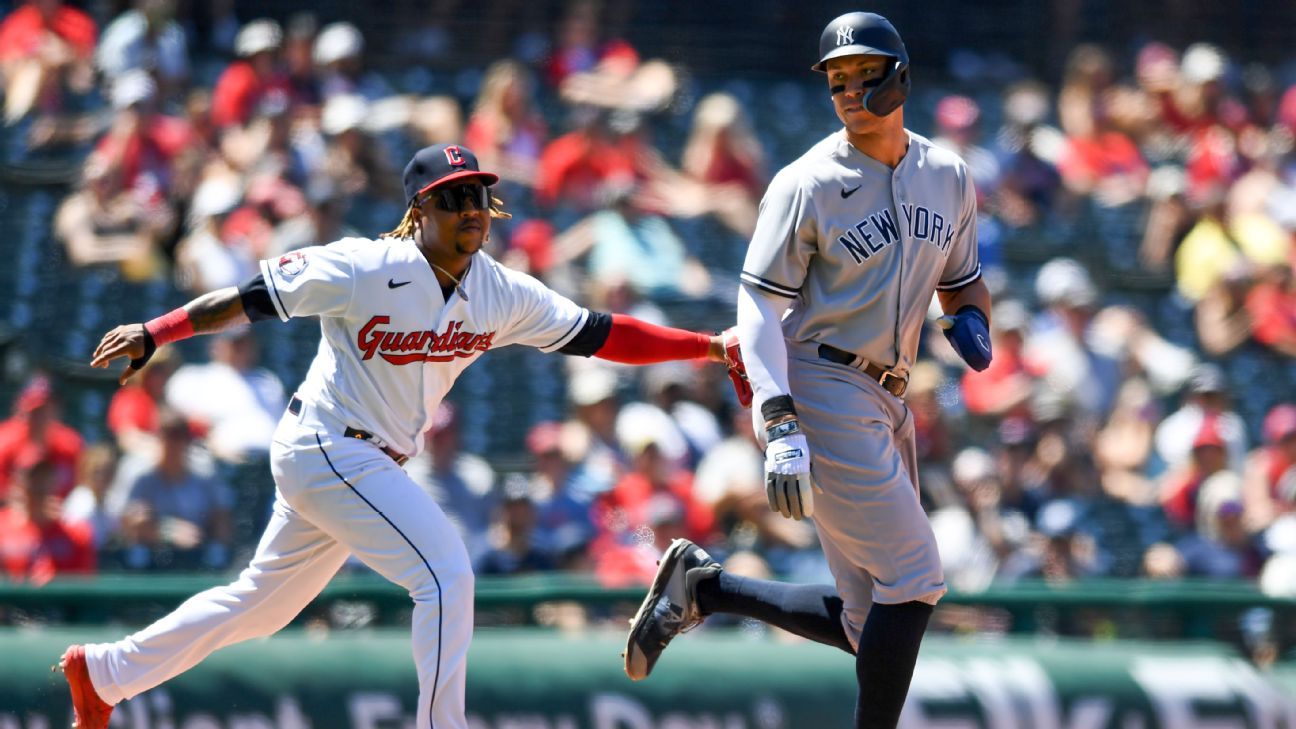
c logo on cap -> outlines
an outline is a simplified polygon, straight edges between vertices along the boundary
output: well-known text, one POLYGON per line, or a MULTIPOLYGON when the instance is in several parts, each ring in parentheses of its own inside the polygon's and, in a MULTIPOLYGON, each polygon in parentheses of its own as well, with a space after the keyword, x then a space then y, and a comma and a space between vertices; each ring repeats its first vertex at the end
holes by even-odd
POLYGON ((444 152, 450 165, 453 167, 465 166, 466 162, 461 153, 460 147, 452 145, 445 148, 444 152))

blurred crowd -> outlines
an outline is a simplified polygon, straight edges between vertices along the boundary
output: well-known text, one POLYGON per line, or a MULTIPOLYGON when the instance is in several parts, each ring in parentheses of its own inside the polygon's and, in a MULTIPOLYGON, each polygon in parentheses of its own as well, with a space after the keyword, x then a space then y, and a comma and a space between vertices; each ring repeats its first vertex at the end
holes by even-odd
MULTIPOLYGON (((992 292, 995 361, 985 373, 969 373, 940 336, 927 336, 906 397, 917 423, 922 491, 954 589, 1027 579, 1241 577, 1277 594, 1296 594, 1296 197, 1296 86, 1277 69, 1242 63, 1207 43, 1176 49, 1152 41, 1123 55, 1094 45, 1076 47, 1057 87, 1008 72, 971 95, 939 91, 924 76, 906 110, 909 126, 958 151, 972 168, 980 204, 979 245, 992 292), (1132 276, 1166 282, 1153 308, 1122 296, 1116 284, 1132 276)), ((696 75, 601 33, 597 2, 574 0, 549 36, 529 38, 454 94, 408 93, 369 63, 369 39, 351 22, 324 23, 307 11, 283 19, 239 18, 222 2, 200 34, 171 0, 136 0, 117 17, 97 19, 58 0, 31 0, 0 20, 5 123, 29 153, 65 148, 84 152, 79 184, 61 203, 51 226, 70 263, 198 295, 254 275, 257 260, 352 235, 376 237, 402 216, 399 165, 423 144, 460 141, 503 178, 497 192, 515 217, 492 240, 492 254, 593 308, 669 323, 681 303, 731 316, 737 269, 766 181, 781 163, 739 92, 696 93, 696 75), (685 115, 687 132, 668 146, 656 142, 666 120, 685 115), (719 234, 695 240, 698 220, 719 234)), ((644 583, 669 540, 686 535, 748 574, 828 580, 812 525, 784 520, 766 507, 760 446, 717 369, 676 364, 639 369, 566 360, 566 411, 556 420, 535 416, 507 469, 463 448, 460 412, 447 402, 437 413, 423 454, 406 466, 460 526, 480 575, 582 569, 611 587, 644 583)), ((241 329, 210 338, 206 356, 185 363, 167 348, 102 413, 112 438, 89 444, 60 416, 58 380, 36 374, 16 398, 0 435, 0 553, 8 579, 42 581, 59 572, 226 568, 240 555, 230 525, 241 505, 221 466, 263 459, 290 386, 262 365, 256 337, 241 329)), ((805 110, 796 154, 834 127, 827 101, 805 110)), ((962 69, 952 67, 947 86, 959 90, 962 69)))

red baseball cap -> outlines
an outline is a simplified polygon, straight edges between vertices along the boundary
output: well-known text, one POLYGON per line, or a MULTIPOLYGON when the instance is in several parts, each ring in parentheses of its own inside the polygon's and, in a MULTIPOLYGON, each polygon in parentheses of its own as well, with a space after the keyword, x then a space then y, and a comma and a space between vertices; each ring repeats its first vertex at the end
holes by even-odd
POLYGON ((1194 450, 1201 447, 1212 446, 1224 448, 1226 444, 1219 430, 1217 417, 1213 415, 1204 418, 1192 444, 1194 450))
POLYGON ((1266 441, 1270 443, 1276 443, 1296 432, 1296 405, 1285 403, 1272 408, 1263 421, 1263 431, 1266 441))
POLYGON ((25 415, 49 403, 53 398, 53 389, 49 378, 43 375, 37 375, 30 380, 19 394, 14 405, 14 409, 17 414, 25 415))

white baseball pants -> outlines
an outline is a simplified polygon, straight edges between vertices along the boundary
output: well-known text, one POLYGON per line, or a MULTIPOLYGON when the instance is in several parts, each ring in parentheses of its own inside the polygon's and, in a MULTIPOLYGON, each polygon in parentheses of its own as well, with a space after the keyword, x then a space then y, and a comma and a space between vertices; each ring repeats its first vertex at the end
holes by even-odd
POLYGON ((141 693, 191 668, 216 649, 249 639, 271 635, 289 623, 323 589, 351 553, 391 581, 407 589, 414 602, 412 625, 414 654, 420 686, 416 728, 466 729, 465 696, 466 659, 472 632, 474 579, 465 545, 441 509, 396 463, 371 443, 341 436, 345 426, 307 402, 300 416, 284 414, 271 447, 271 468, 277 488, 273 514, 252 561, 234 583, 196 594, 158 622, 120 641, 86 646, 89 675, 100 696, 112 705, 141 693))

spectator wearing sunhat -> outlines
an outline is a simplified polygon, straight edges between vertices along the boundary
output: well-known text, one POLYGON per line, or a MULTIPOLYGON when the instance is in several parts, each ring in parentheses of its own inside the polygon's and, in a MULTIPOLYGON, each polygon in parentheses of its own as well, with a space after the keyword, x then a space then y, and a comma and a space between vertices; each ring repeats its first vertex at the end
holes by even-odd
POLYGON ((58 400, 52 381, 46 375, 38 374, 30 379, 20 392, 13 406, 13 416, 0 424, 0 502, 5 500, 20 460, 28 458, 46 463, 51 471, 50 494, 59 498, 66 496, 76 484, 79 460, 83 449, 83 441, 78 433, 59 419, 58 400))
POLYGON ((1224 372, 1217 364, 1205 363, 1195 367, 1191 372, 1184 390, 1182 404, 1179 409, 1165 418, 1157 428, 1154 438, 1155 452, 1167 468, 1175 468, 1189 461, 1194 440, 1208 416, 1215 419, 1215 427, 1227 450, 1229 468, 1240 473, 1247 453, 1246 430, 1242 418, 1230 409, 1229 385, 1224 372))
POLYGON ((214 87, 211 112, 213 123, 219 128, 245 124, 251 117, 258 103, 265 94, 277 90, 287 94, 290 90, 286 74, 279 68, 279 53, 282 40, 282 30, 277 22, 267 19, 259 19, 242 26, 235 40, 235 52, 238 57, 221 75, 214 87))
POLYGON ((580 495, 592 498, 610 489, 630 465, 630 460, 617 437, 617 417, 619 406, 617 395, 617 375, 608 367, 597 363, 574 370, 568 382, 568 398, 572 406, 572 418, 569 422, 575 439, 580 441, 579 453, 575 456, 583 477, 581 483, 591 491, 580 495))
POLYGON ((238 285, 256 272, 256 261, 247 250, 226 242, 223 232, 223 226, 229 215, 238 208, 244 192, 237 179, 231 175, 217 173, 209 175, 198 187, 193 196, 188 213, 187 225, 190 231, 176 247, 176 284, 181 290, 197 293, 203 293, 230 286, 238 285))
POLYGON ((338 95, 357 94, 371 103, 393 94, 390 86, 377 74, 365 72, 364 59, 365 42, 361 31, 353 24, 343 21, 326 25, 315 39, 312 56, 319 77, 322 96, 326 100, 338 95))
POLYGON ((176 19, 176 0, 134 0, 132 8, 117 16, 105 29, 95 55, 97 65, 107 79, 112 80, 131 70, 150 71, 163 86, 163 98, 175 98, 187 87, 189 76, 188 43, 183 29, 176 19))
POLYGON ((1038 272, 1035 282, 1036 297, 1048 309, 1037 320, 1025 350, 1026 367, 1040 375, 1042 385, 1085 418, 1101 421, 1110 412, 1121 378, 1118 364, 1111 358, 1094 350, 1088 341, 1089 329, 1099 300, 1099 292, 1088 272, 1079 262, 1069 258, 1057 258, 1046 263, 1038 272))

